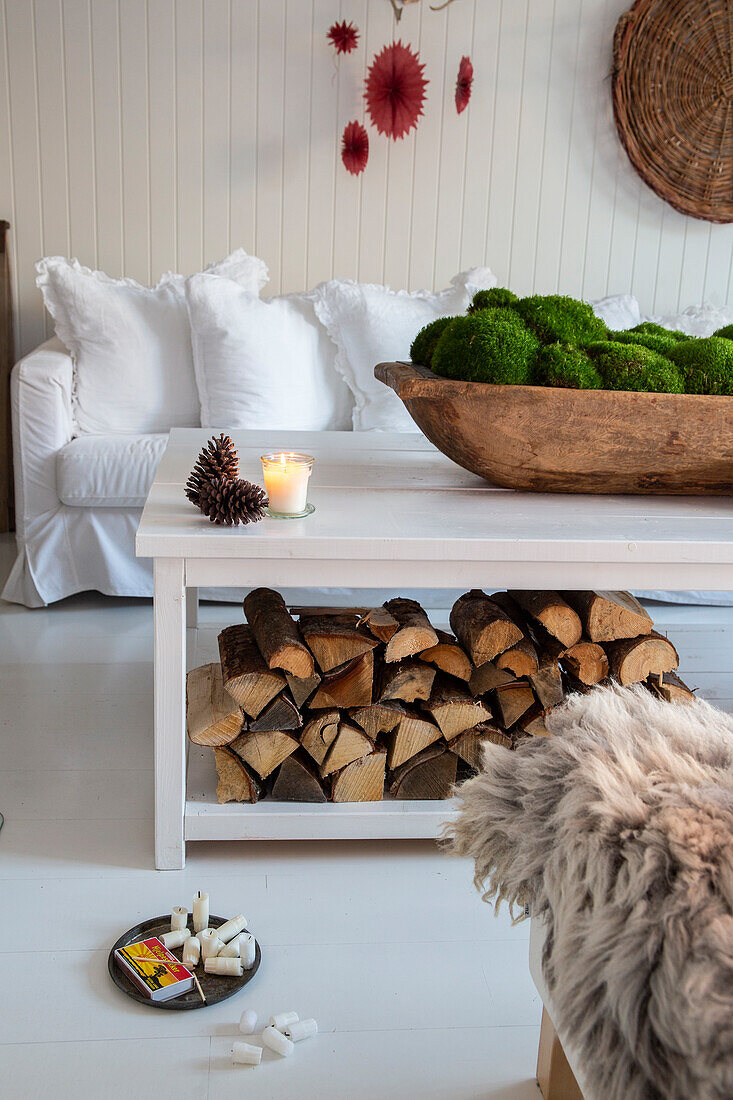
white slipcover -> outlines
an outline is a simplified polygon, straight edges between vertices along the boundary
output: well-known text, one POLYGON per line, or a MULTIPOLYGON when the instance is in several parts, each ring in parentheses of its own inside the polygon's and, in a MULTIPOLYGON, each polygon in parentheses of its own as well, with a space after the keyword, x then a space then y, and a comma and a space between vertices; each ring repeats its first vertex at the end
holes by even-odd
POLYGON ((77 507, 120 507, 142 509, 167 441, 167 433, 137 435, 80 435, 60 449, 56 457, 56 476, 58 496, 62 504, 77 507))

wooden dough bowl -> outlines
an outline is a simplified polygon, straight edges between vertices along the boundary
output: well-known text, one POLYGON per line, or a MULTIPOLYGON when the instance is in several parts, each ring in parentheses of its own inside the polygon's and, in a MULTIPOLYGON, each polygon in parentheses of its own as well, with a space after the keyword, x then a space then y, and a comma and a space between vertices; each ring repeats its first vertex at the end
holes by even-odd
POLYGON ((733 397, 606 391, 474 383, 441 378, 426 368, 405 362, 379 363, 374 376, 396 392, 419 428, 436 447, 457 464, 499 486, 520 490, 596 494, 733 494, 733 397))

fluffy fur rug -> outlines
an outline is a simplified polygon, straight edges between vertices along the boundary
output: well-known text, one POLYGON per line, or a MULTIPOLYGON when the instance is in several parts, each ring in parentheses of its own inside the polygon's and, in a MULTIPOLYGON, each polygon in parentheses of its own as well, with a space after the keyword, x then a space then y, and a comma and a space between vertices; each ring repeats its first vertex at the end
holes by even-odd
POLYGON ((585 1100, 731 1100, 733 1089, 733 719, 700 701, 687 708, 660 702, 644 689, 600 688, 586 696, 574 695, 551 715, 553 737, 526 741, 516 753, 492 744, 486 746, 484 772, 458 789, 459 819, 448 829, 447 842, 452 852, 475 859, 475 883, 487 899, 531 906, 532 915, 549 923, 543 968, 560 1033, 570 1036, 593 1092, 585 1100))

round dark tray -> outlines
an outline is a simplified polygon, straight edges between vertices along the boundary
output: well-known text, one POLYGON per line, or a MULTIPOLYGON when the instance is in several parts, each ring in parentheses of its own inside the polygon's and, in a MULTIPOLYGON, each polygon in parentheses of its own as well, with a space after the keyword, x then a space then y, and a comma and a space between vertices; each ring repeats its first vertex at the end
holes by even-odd
MULTIPOLYGON (((147 920, 128 930, 114 944, 108 955, 108 969, 111 979, 122 992, 139 1003, 155 1008, 173 1010, 186 1010, 203 1008, 232 997, 251 981, 260 966, 261 956, 260 944, 256 942, 256 953, 253 968, 243 971, 242 978, 233 978, 205 973, 200 965, 195 970, 207 1002, 202 1001, 196 985, 186 993, 166 1001, 154 1001, 140 993, 118 966, 114 954, 115 950, 142 940, 157 937, 170 930, 170 913, 147 920)), ((209 916, 209 927, 218 927, 225 923, 227 918, 209 916)), ((172 952, 180 962, 181 948, 172 952)), ((188 926, 193 933, 192 917, 188 916, 188 926)))

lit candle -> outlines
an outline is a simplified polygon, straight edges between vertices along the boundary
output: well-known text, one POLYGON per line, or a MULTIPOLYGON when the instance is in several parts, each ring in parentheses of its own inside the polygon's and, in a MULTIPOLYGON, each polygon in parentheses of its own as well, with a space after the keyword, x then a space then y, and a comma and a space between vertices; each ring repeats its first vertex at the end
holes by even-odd
POLYGON ((227 976, 242 977, 242 964, 240 958, 228 958, 210 957, 205 959, 204 964, 204 969, 207 974, 213 974, 227 976))
POLYGON ((177 906, 172 909, 171 918, 171 931, 178 931, 187 927, 188 910, 185 907, 177 906))
POLYGON ((269 500, 268 514, 278 517, 298 517, 306 515, 315 510, 307 501, 308 482, 314 462, 313 456, 291 452, 286 453, 272 453, 261 456, 265 486, 269 500))
POLYGON ((193 912, 194 932, 197 933, 208 927, 209 917, 209 895, 199 891, 193 901, 193 912))

